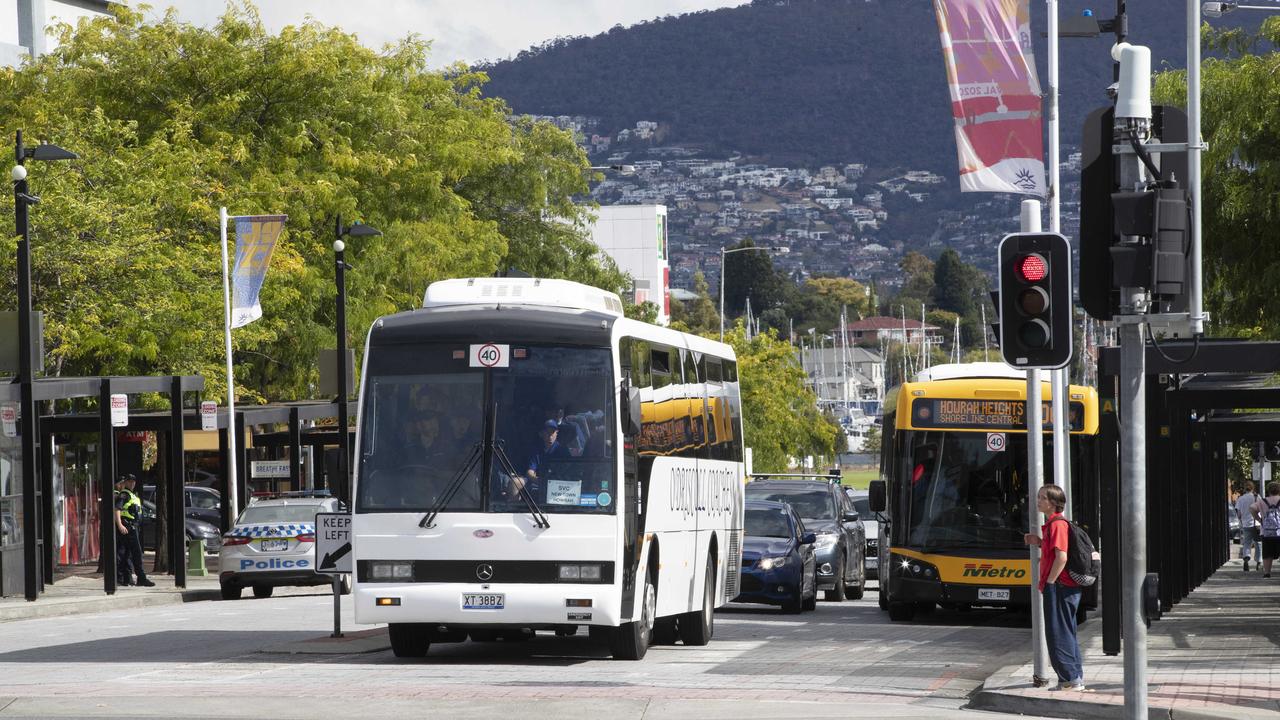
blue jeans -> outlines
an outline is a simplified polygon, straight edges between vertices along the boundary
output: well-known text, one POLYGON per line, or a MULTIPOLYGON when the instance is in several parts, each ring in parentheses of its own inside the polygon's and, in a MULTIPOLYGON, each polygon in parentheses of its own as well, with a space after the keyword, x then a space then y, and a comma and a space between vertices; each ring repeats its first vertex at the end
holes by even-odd
POLYGON ((1241 558, 1247 560, 1250 556, 1251 547, 1254 563, 1261 562, 1261 557, 1260 528, 1256 525, 1252 527, 1245 527, 1241 528, 1241 558))
POLYGON ((1066 587, 1055 584, 1047 584, 1043 594, 1043 604, 1045 620, 1045 632, 1050 662, 1057 675, 1060 682, 1083 681, 1082 659, 1077 638, 1077 612, 1083 589, 1076 587, 1066 587))

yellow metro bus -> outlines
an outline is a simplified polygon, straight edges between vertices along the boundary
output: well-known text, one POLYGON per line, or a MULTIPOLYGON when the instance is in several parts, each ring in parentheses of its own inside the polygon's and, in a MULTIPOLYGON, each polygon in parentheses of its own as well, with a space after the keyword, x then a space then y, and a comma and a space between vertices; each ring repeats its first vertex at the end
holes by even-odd
MULTIPOLYGON (((998 362, 940 365, 891 390, 885 401, 880 479, 872 483, 870 498, 872 510, 883 514, 878 539, 880 606, 895 621, 906 621, 935 607, 1028 606, 1030 599, 1030 559, 1022 538, 1028 527, 1028 487, 1027 434, 1025 428, 1026 382, 1024 373, 998 362)), ((1073 385, 1069 387, 1070 467, 1075 486, 1097 473, 1098 398, 1095 389, 1073 385)), ((1045 482, 1053 482, 1050 389, 1048 382, 1042 386, 1045 482)))

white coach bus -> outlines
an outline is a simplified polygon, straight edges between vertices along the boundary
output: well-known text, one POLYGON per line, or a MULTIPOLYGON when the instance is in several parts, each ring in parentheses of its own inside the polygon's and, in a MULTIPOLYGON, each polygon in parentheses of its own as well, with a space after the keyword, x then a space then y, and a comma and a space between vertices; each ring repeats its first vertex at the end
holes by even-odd
POLYGON ((608 643, 616 659, 641 659, 650 644, 706 645, 713 633, 713 611, 738 594, 743 514, 743 442, 735 355, 728 345, 625 318, 616 294, 561 280, 482 278, 439 281, 427 289, 423 308, 378 319, 369 332, 360 404, 353 514, 356 623, 388 623, 393 652, 400 657, 423 657, 432 643, 528 636, 542 629, 569 636, 585 625, 593 639, 608 643))

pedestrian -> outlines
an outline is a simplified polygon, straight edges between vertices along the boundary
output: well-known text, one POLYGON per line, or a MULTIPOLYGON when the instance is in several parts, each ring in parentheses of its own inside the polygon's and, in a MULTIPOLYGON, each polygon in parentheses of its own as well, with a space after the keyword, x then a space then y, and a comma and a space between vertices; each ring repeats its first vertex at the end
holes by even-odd
POLYGON ((1261 498, 1252 505, 1252 515, 1259 525, 1262 545, 1263 578, 1269 578, 1274 560, 1280 556, 1280 482, 1271 482, 1266 487, 1266 497, 1261 498))
POLYGON ((1086 691, 1083 675, 1082 660, 1077 637, 1077 614, 1082 592, 1081 587, 1065 572, 1069 548, 1069 525, 1062 514, 1066 500, 1064 491, 1056 485, 1043 485, 1037 493, 1037 509, 1047 517, 1040 534, 1028 533, 1024 535, 1026 544, 1040 548, 1039 589, 1042 594, 1045 622, 1045 634, 1050 662, 1060 682, 1050 690, 1086 691))
POLYGON ((1261 555, 1262 545, 1260 539, 1260 529, 1259 524, 1252 511, 1252 506, 1261 498, 1255 492, 1255 484, 1251 481, 1245 481, 1245 492, 1238 497, 1235 504, 1236 513, 1239 519, 1241 531, 1241 557, 1243 561, 1243 572, 1250 572, 1250 561, 1251 549, 1256 567, 1261 567, 1261 555))
POLYGON ((134 492, 137 477, 126 472, 117 482, 117 491, 115 495, 115 520, 117 535, 118 558, 124 555, 124 561, 118 564, 124 571, 118 571, 118 578, 123 585, 154 586, 154 582, 147 578, 143 564, 140 530, 140 519, 142 511, 142 501, 134 492), (136 574, 136 582, 131 576, 136 574))

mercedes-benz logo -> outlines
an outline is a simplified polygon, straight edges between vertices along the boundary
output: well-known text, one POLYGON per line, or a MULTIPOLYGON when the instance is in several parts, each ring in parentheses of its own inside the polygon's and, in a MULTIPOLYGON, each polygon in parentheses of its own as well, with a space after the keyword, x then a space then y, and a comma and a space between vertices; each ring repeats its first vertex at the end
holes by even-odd
POLYGON ((478 579, 486 582, 493 578, 494 572, 492 565, 485 563, 477 566, 475 573, 478 579))

